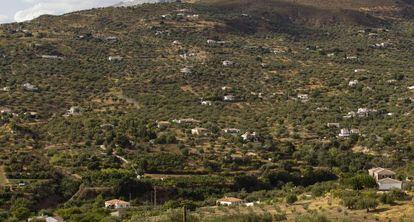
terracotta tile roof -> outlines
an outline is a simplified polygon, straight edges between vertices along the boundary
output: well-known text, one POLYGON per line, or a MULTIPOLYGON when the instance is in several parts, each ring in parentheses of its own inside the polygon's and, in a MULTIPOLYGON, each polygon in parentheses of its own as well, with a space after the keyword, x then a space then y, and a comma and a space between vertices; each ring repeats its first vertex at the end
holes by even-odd
POLYGON ((216 201, 221 202, 242 202, 243 200, 238 198, 232 197, 226 197, 222 198, 216 201))
POLYGON ((382 169, 375 171, 377 174, 382 175, 395 175, 395 172, 392 171, 387 169, 382 169))
POLYGON ((381 175, 395 175, 395 172, 392 171, 384 168, 378 167, 377 168, 373 168, 369 170, 373 173, 375 173, 381 175))
POLYGON ((105 204, 109 205, 122 204, 128 204, 130 203, 122 200, 116 199, 112 199, 114 200, 105 201, 105 204))

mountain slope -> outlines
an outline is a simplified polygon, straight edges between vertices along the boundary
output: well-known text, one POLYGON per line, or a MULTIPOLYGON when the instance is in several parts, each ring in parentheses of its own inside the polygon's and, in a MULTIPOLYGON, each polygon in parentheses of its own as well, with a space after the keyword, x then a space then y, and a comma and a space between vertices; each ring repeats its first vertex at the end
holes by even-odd
MULTIPOLYGON (((0 189, 0 219, 18 217, 22 222, 42 208, 48 208, 69 222, 99 220, 109 217, 109 211, 102 209, 102 198, 132 200, 134 207, 128 211, 126 220, 148 221, 166 213, 165 209, 176 208, 186 205, 208 211, 198 216, 215 214, 210 209, 221 196, 232 196, 281 205, 290 220, 309 209, 332 213, 332 218, 352 216, 357 221, 373 221, 388 217, 388 212, 406 208, 409 216, 414 212, 410 201, 399 201, 397 205, 381 205, 375 213, 345 208, 340 198, 329 194, 342 192, 345 196, 379 198, 371 189, 347 192, 354 187, 342 182, 366 180, 366 169, 377 166, 390 168, 397 172, 397 178, 413 177, 414 81, 414 26, 408 3, 383 0, 288 1, 276 0, 240 1, 230 0, 212 0, 189 3, 144 4, 131 7, 111 7, 70 13, 62 16, 43 16, 30 22, 0 25, 0 156, 2 185, 13 189, 0 189), (70 197, 85 188, 103 192, 111 187, 111 193, 92 192, 72 202, 70 197), (284 200, 297 195, 304 207, 286 205, 284 200), (326 211, 318 207, 329 200, 334 204, 326 211), (159 207, 153 207, 154 190, 157 194, 159 207)), ((284 214, 272 205, 272 213, 284 214)), ((229 209, 217 207, 221 214, 229 209)), ((397 213, 387 219, 398 220, 397 213)))

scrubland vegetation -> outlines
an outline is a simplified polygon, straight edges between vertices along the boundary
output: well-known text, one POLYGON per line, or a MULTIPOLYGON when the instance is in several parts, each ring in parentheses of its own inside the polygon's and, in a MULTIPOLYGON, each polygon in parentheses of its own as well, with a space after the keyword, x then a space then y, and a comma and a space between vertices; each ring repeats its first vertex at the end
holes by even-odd
POLYGON ((23 221, 35 215, 59 215, 66 221, 82 222, 105 221, 181 221, 183 206, 188 209, 188 221, 247 221, 409 221, 414 215, 411 186, 414 175, 414 89, 414 33, 413 8, 409 1, 347 1, 345 5, 337 1, 281 1, 277 0, 249 1, 220 1, 193 3, 146 4, 138 7, 97 9, 58 16, 43 16, 30 22, 0 26, 0 191, 0 221, 23 221), (404 190, 378 193, 376 181, 366 173, 372 166, 396 170, 396 178, 404 181, 404 190), (110 216, 113 211, 104 208, 104 201, 115 198, 130 201, 131 208, 125 209, 120 217, 110 216), (233 196, 256 204, 252 207, 230 207, 216 206, 216 200, 224 196, 233 196), (358 129, 348 136, 340 137, 341 129, 358 129), (204 129, 203 134, 193 133, 196 126, 204 129), (197 120, 192 122, 176 121, 190 118, 197 120), (226 128, 236 128, 237 132, 226 132, 226 128))

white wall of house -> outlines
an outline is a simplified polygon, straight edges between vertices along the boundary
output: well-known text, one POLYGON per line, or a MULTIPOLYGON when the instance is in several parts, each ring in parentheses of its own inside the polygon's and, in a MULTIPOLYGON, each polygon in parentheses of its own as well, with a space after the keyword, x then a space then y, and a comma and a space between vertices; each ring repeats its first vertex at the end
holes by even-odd
POLYGON ((387 190, 398 189, 402 189, 402 183, 387 183, 383 184, 379 183, 378 186, 379 186, 378 189, 381 190, 387 190))
POLYGON ((219 201, 219 204, 224 206, 228 206, 239 205, 243 203, 241 202, 237 202, 223 201, 219 201))

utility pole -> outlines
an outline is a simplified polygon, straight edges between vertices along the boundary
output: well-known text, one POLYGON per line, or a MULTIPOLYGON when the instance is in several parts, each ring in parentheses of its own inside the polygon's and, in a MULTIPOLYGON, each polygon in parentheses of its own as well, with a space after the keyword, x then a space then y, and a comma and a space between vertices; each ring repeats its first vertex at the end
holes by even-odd
POLYGON ((154 207, 156 207, 157 203, 157 189, 154 185, 154 207))
POLYGON ((183 207, 183 222, 187 222, 187 208, 185 204, 183 207))

